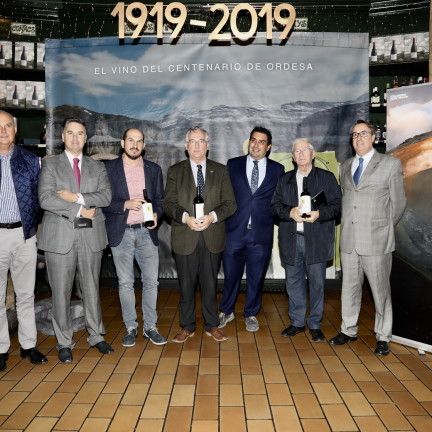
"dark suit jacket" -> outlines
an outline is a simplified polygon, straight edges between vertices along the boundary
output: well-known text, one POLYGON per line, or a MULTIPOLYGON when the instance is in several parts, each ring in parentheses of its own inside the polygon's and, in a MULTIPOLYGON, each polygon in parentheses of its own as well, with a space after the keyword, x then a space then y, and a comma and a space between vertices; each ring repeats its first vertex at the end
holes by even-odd
MULTIPOLYGON (((114 247, 119 245, 123 238, 126 227, 126 223, 129 211, 128 209, 124 210, 124 205, 125 201, 130 199, 130 196, 127 185, 122 157, 105 162, 106 168, 112 191, 112 199, 110 205, 103 209, 106 216, 106 225, 109 245, 114 247)), ((159 221, 163 214, 163 178, 160 166, 150 161, 143 159, 145 180, 145 186, 148 197, 152 202, 153 210, 158 216, 159 221)), ((153 229, 149 231, 154 244, 158 245, 157 229, 153 229)))
MULTIPOLYGON (((329 261, 333 256, 333 249, 335 225, 335 220, 339 218, 341 210, 341 190, 333 173, 319 168, 313 167, 308 177, 308 189, 313 197, 323 190, 327 203, 319 207, 320 217, 313 223, 304 222, 304 232, 306 249, 305 254, 305 260, 307 264, 311 264, 329 261)), ((298 193, 295 169, 284 174, 279 181, 273 197, 271 207, 273 214, 280 218, 279 235, 279 245, 281 260, 284 264, 294 265, 296 246, 296 237, 297 224, 289 215, 292 208, 298 206, 298 193)))
MULTIPOLYGON (((182 223, 182 218, 184 211, 193 216, 193 200, 196 195, 196 188, 189 158, 172 166, 168 169, 165 193, 164 209, 166 214, 172 221, 172 230, 171 235, 173 251, 177 254, 189 256, 196 248, 200 232, 192 231, 187 225, 182 223)), ((224 220, 236 211, 236 204, 230 179, 226 167, 220 163, 207 159, 204 198, 204 210, 206 215, 213 211, 217 214, 217 222, 212 224, 202 233, 207 247, 213 253, 221 253, 225 246, 225 227, 224 220)))
POLYGON ((235 213, 225 221, 226 231, 228 238, 241 239, 247 234, 247 227, 250 216, 252 229, 251 231, 253 242, 261 244, 271 244, 273 240, 273 233, 274 219, 270 208, 271 200, 279 178, 284 172, 284 167, 279 163, 267 158, 266 174, 259 188, 252 194, 246 173, 246 168, 247 156, 242 156, 228 160, 227 166, 234 192, 237 205, 237 209, 235 213))
POLYGON ((107 240, 104 215, 100 208, 108 205, 111 199, 111 190, 104 163, 83 155, 81 173, 81 189, 78 191, 72 167, 64 152, 60 154, 43 159, 38 188, 40 207, 45 210, 40 231, 38 235, 38 248, 50 252, 65 254, 71 250, 75 237, 73 222, 77 215, 81 205, 77 203, 68 203, 57 195, 57 190, 66 189, 75 193, 81 192, 87 207, 93 206, 97 209, 96 214, 92 221, 92 228, 82 228, 86 231, 85 241, 88 247, 95 252, 103 250, 107 244, 107 240))

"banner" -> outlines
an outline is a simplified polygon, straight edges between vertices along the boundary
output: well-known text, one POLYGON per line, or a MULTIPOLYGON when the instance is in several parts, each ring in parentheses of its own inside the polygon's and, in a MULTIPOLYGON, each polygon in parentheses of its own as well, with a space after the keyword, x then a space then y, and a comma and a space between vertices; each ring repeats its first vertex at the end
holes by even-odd
MULTIPOLYGON (((250 131, 256 125, 266 126, 274 133, 271 157, 291 167, 291 142, 298 137, 308 137, 319 152, 320 166, 337 171, 339 162, 350 156, 349 129, 356 118, 368 118, 368 35, 361 33, 293 33, 286 45, 268 45, 261 34, 250 45, 209 46, 206 34, 183 35, 178 44, 158 44, 156 38, 142 38, 138 43, 109 38, 61 40, 46 40, 46 93, 48 113, 47 153, 58 153, 63 149, 61 141, 61 124, 66 117, 78 116, 86 122, 88 134, 87 153, 102 160, 119 155, 121 136, 126 128, 139 127, 145 132, 146 158, 160 164, 165 175, 168 167, 185 157, 185 134, 188 128, 198 125, 206 129, 210 134, 209 157, 224 164, 230 158, 245 154, 250 131)), ((161 277, 176 277, 169 245, 169 229, 165 223, 159 231, 161 242, 161 277)), ((284 278, 284 273, 279 262, 278 254, 274 253, 267 277, 284 278)))

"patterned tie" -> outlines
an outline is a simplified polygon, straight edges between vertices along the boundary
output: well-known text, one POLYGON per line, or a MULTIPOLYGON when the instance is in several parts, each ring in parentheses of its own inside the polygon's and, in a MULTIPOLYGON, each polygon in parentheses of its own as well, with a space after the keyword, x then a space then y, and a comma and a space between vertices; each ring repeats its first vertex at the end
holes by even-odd
POLYGON ((362 173, 363 167, 363 158, 360 157, 359 160, 359 164, 353 175, 353 180, 356 186, 358 185, 362 173))
POLYGON ((73 164, 73 168, 75 179, 78 187, 78 191, 80 188, 80 183, 81 177, 79 165, 79 160, 78 158, 74 158, 73 160, 74 166, 73 164))
POLYGON ((197 175, 197 186, 199 186, 200 187, 201 195, 204 195, 204 179, 202 169, 202 167, 199 163, 197 166, 198 170, 197 175))
POLYGON ((256 160, 253 161, 254 165, 252 170, 251 181, 251 188, 252 194, 254 194, 258 187, 259 176, 258 161, 256 160))

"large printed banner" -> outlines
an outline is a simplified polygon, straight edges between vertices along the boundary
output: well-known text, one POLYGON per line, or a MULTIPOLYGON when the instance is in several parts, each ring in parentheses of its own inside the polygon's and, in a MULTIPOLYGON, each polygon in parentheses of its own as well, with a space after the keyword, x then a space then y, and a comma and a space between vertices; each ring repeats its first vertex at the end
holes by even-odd
MULTIPOLYGON (((101 159, 116 157, 120 151, 120 139, 125 129, 131 126, 141 128, 145 132, 146 157, 160 164, 165 175, 169 166, 185 157, 184 148, 185 133, 189 127, 199 125, 208 130, 210 137, 209 158, 225 163, 229 158, 245 154, 250 130, 256 125, 268 127, 273 133, 272 157, 284 163, 287 169, 291 168, 291 142, 298 137, 308 137, 320 153, 316 164, 337 173, 338 163, 350 156, 349 129, 355 119, 368 117, 368 35, 356 33, 293 33, 286 45, 269 45, 261 34, 250 45, 209 46, 206 34, 184 35, 176 45, 158 44, 155 38, 142 38, 139 43, 121 42, 115 38, 46 40, 46 92, 48 115, 48 154, 62 151, 61 125, 65 117, 78 116, 86 122, 88 133, 87 153, 101 159)), ((160 230, 161 246, 161 277, 176 277, 169 244, 169 226, 164 223, 160 230)), ((284 278, 277 251, 275 252, 268 273, 269 278, 284 278)))

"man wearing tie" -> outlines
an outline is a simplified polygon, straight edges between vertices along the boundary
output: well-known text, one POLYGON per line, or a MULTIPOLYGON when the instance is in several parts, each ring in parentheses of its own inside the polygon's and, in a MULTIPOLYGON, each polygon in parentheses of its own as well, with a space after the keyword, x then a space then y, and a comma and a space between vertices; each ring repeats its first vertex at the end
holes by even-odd
POLYGON ((220 302, 219 327, 221 328, 234 319, 234 310, 245 266, 246 266, 246 299, 243 313, 245 320, 246 330, 252 332, 258 331, 259 323, 256 317, 261 307, 261 295, 265 276, 272 248, 274 219, 270 209, 271 200, 279 178, 284 172, 283 166, 267 157, 272 145, 272 132, 264 127, 256 126, 250 133, 248 149, 248 155, 235 158, 228 160, 227 166, 237 203, 237 210, 226 222, 227 243, 223 254, 224 282, 223 294, 220 302))
POLYGON ((378 153, 374 150, 375 128, 371 123, 359 119, 351 129, 352 142, 356 155, 343 163, 341 167, 341 185, 343 194, 342 205, 341 242, 341 257, 343 277, 341 301, 342 305, 342 317, 341 332, 330 340, 330 344, 341 345, 357 339, 358 319, 361 306, 362 286, 365 273, 369 281, 375 304, 375 330, 377 342, 375 352, 379 355, 387 355, 389 351, 388 343, 392 335, 392 312, 390 278, 392 259, 392 252, 395 248, 394 227, 402 216, 406 203, 403 184, 402 166, 399 160, 391 156, 378 153))
POLYGON ((107 244, 104 216, 100 208, 108 205, 111 200, 110 184, 103 163, 83 155, 82 151, 86 141, 86 129, 84 123, 79 119, 70 118, 65 121, 62 137, 66 150, 61 154, 43 159, 39 185, 39 197, 40 205, 45 211, 38 240, 38 247, 45 251, 49 282, 52 290, 53 314, 53 325, 58 344, 59 360, 65 363, 72 363, 72 350, 75 344, 73 340, 73 330, 70 309, 71 293, 76 272, 81 286, 86 326, 89 335, 87 340, 90 346, 95 346, 102 354, 108 354, 114 350, 103 339, 104 327, 102 322, 99 292, 99 281, 102 253, 107 244))
POLYGON ((236 204, 228 172, 225 166, 207 158, 209 134, 201 127, 193 127, 186 133, 186 149, 190 158, 170 167, 167 174, 164 207, 165 212, 172 221, 171 239, 180 287, 180 330, 172 342, 182 343, 194 335, 196 326, 195 317, 195 289, 198 282, 201 290, 202 310, 206 334, 219 342, 226 340, 223 331, 218 328, 219 322, 216 299, 217 275, 220 263, 220 257, 225 245, 225 231, 224 220, 236 211, 236 204), (204 199, 204 216, 195 217, 193 204, 198 186, 204 199))

